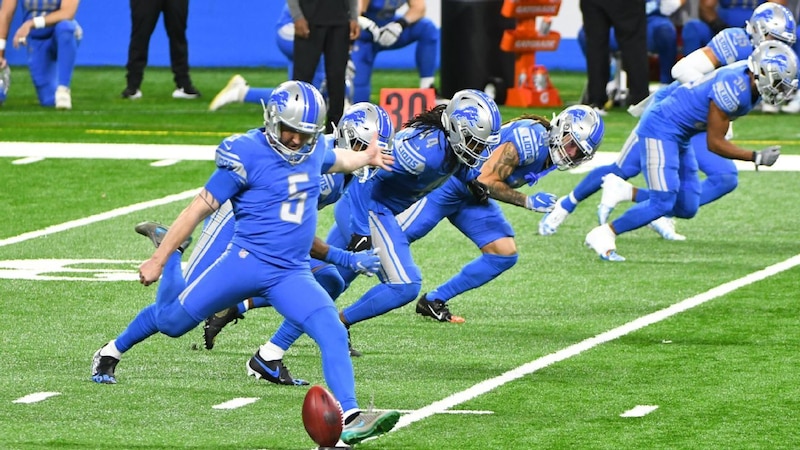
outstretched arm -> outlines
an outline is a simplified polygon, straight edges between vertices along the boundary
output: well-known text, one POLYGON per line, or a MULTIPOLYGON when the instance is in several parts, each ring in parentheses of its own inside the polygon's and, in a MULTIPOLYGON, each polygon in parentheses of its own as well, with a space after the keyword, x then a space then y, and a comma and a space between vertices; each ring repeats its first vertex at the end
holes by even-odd
POLYGON ((392 170, 390 165, 394 163, 394 156, 382 153, 381 148, 377 145, 377 141, 374 137, 369 146, 363 151, 355 151, 339 148, 332 149, 336 155, 336 162, 329 168, 328 173, 334 173, 338 172, 345 173, 349 173, 360 168, 368 165, 378 167, 388 171, 392 170))
POLYGON ((744 149, 734 144, 725 138, 730 122, 728 115, 723 111, 711 100, 708 116, 707 133, 707 143, 709 150, 726 158, 747 161, 752 161, 759 165, 765 165, 770 166, 775 163, 779 155, 779 147, 771 147, 758 152, 744 149))

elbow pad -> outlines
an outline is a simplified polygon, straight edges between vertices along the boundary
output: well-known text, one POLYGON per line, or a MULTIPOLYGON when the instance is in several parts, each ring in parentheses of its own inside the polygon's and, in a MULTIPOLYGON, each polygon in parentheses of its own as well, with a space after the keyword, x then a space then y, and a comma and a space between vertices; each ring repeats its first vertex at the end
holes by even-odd
POLYGON ((672 67, 671 72, 672 77, 682 83, 692 82, 700 78, 704 75, 713 71, 715 67, 701 48, 693 52, 680 60, 672 67))

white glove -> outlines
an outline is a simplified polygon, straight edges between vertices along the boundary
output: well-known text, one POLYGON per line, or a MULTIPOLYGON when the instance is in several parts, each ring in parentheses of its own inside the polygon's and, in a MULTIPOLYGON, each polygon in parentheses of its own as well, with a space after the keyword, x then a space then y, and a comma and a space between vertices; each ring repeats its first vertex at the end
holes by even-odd
POLYGON ((364 16, 358 16, 358 23, 360 28, 367 31, 371 33, 373 37, 373 41, 377 42, 380 34, 380 29, 375 22, 368 18, 364 16))
POLYGON ((389 47, 393 45, 398 39, 403 30, 403 25, 398 22, 391 22, 380 28, 380 32, 379 36, 376 41, 380 45, 384 47, 389 47))

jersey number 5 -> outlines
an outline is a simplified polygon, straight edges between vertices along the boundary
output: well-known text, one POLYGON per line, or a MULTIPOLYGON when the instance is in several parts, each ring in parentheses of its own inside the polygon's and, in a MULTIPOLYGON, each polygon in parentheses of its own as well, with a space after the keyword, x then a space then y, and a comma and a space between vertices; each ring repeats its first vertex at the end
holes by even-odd
POLYGON ((280 216, 281 220, 288 222, 299 224, 302 222, 304 207, 307 196, 307 192, 298 192, 298 183, 307 183, 309 180, 308 174, 303 173, 301 174, 295 174, 288 177, 288 201, 281 203, 280 216))

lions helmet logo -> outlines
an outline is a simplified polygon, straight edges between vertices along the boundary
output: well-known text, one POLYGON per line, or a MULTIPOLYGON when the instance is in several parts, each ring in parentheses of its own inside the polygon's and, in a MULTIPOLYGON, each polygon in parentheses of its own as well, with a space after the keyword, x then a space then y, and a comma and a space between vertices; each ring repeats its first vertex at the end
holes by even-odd
POLYGON ((451 116, 455 119, 462 119, 467 121, 470 126, 476 126, 479 120, 479 116, 477 107, 473 106, 468 106, 468 107, 454 111, 451 116))
POLYGON ((360 126, 365 123, 367 119, 367 115, 365 109, 358 109, 358 110, 349 115, 348 119, 349 118, 355 126, 360 126))
POLYGON ((272 101, 276 106, 279 112, 283 112, 287 106, 290 93, 286 90, 281 90, 272 96, 272 101))

